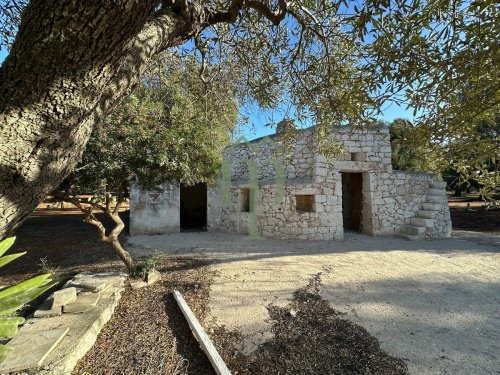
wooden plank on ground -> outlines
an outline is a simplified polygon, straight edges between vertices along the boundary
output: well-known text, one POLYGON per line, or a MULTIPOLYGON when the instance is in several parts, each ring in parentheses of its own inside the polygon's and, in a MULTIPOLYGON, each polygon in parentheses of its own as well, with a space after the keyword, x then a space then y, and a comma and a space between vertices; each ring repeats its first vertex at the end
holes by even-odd
POLYGON ((174 297, 177 302, 193 333, 205 353, 210 361, 214 369, 218 375, 232 375, 217 351, 212 342, 199 322, 189 307, 179 291, 174 291, 174 297))

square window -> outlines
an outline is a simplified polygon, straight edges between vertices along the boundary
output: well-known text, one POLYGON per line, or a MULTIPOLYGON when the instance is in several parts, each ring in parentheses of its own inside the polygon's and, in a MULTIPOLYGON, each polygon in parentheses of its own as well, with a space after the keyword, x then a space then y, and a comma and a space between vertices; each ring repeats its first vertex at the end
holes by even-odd
POLYGON ((314 208, 315 196, 313 195, 297 195, 295 196, 296 200, 296 211, 301 212, 314 212, 314 208))
POLYGON ((241 189, 240 193, 241 211, 242 212, 250 212, 250 189, 246 188, 242 189, 241 189))

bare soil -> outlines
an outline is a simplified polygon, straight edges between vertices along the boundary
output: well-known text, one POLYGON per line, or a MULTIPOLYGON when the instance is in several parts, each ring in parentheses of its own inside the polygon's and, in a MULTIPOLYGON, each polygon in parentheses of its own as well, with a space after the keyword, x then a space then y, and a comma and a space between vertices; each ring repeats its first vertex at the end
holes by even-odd
MULTIPOLYGON (((297 290, 289 307, 268 306, 269 319, 274 337, 250 356, 244 356, 238 349, 242 339, 239 333, 218 325, 209 315, 209 290, 217 274, 204 257, 164 257, 159 267, 163 275, 162 280, 155 285, 137 290, 127 289, 113 317, 103 329, 93 348, 77 365, 73 374, 214 374, 211 366, 194 338, 171 293, 175 289, 180 290, 195 314, 206 328, 233 374, 406 374, 406 364, 382 352, 377 340, 363 328, 344 318, 319 296, 316 283, 297 290), (289 312, 292 307, 298 311, 296 317, 291 317, 289 312)), ((5 284, 19 281, 40 271, 40 258, 46 258, 49 264, 61 274, 67 276, 80 272, 122 268, 122 264, 109 246, 98 241, 94 228, 80 221, 82 217, 76 211, 39 211, 29 218, 17 234, 18 238, 12 251, 28 250, 28 254, 0 273, 0 283, 5 284)))
POLYGON ((347 375, 362 374, 385 375, 408 374, 408 369, 405 361, 390 356, 381 349, 378 340, 369 334, 366 329, 342 317, 345 314, 332 309, 329 303, 320 296, 321 286, 321 272, 309 280, 308 285, 295 291, 292 299, 288 305, 284 307, 269 305, 268 310, 270 316, 271 330, 274 337, 260 346, 250 357, 250 374, 288 374, 347 375))
POLYGON ((94 347, 78 364, 72 374, 214 374, 211 365, 202 353, 172 295, 173 290, 181 291, 194 313, 207 329, 221 355, 233 374, 345 374, 407 374, 406 364, 401 360, 391 357, 381 350, 378 341, 363 328, 343 318, 341 313, 335 311, 319 296, 320 286, 319 276, 313 278, 307 286, 296 291, 290 307, 282 308, 270 305, 269 310, 274 338, 260 347, 251 356, 244 356, 236 348, 241 342, 241 336, 236 332, 230 332, 209 319, 208 303, 210 286, 216 275, 204 258, 165 257, 161 269, 163 276, 160 283, 138 290, 127 290, 110 322, 102 330, 94 347), (297 313, 293 318, 290 314, 291 309, 296 309, 297 313))
POLYGON ((105 325, 92 349, 78 363, 72 374, 173 374, 191 374, 210 375, 214 373, 208 360, 201 351, 172 295, 173 290, 179 290, 183 295, 197 317, 203 319, 206 315, 208 291, 213 274, 205 260, 190 258, 169 258, 158 268, 163 274, 162 280, 151 286, 136 290, 128 288, 122 298, 111 320, 105 325))
MULTIPOLYGON (((58 210, 36 211, 29 217, 16 233, 16 240, 9 252, 16 252, 27 251, 27 254, 11 263, 6 267, 0 268, 0 285, 5 285, 21 281, 31 276, 49 270, 43 269, 41 260, 45 259, 48 266, 59 273, 59 277, 67 277, 83 271, 95 271, 122 268, 123 264, 110 246, 98 241, 97 233, 94 227, 81 221, 82 215, 79 211, 73 210, 62 211, 58 210)), ((104 215, 98 214, 99 219, 108 227, 112 225, 109 219, 104 215)), ((128 212, 120 213, 128 224, 128 212)), ((124 234, 128 231, 126 227, 124 234)))
POLYGON ((459 230, 500 233, 500 207, 487 209, 482 202, 451 202, 449 203, 453 229, 459 230), (469 203, 469 207, 467 207, 467 203, 469 203))

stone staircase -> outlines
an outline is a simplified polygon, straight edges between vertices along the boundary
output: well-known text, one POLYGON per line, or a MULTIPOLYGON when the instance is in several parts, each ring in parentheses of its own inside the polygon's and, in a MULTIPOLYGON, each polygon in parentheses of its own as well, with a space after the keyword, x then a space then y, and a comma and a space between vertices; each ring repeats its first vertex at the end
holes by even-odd
POLYGON ((428 237, 432 237, 427 235, 435 227, 436 218, 444 206, 448 205, 446 193, 446 182, 442 181, 434 181, 430 188, 429 188, 425 202, 421 204, 421 209, 417 211, 417 215, 411 218, 409 224, 403 226, 399 236, 412 240, 422 239, 428 237))

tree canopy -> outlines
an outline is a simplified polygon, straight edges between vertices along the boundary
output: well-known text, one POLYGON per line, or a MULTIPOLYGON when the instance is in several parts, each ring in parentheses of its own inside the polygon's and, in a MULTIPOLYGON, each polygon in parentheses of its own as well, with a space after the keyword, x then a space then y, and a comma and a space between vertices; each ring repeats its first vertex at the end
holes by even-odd
POLYGON ((57 193, 61 199, 72 203, 82 210, 85 221, 97 227, 100 240, 110 243, 131 271, 133 260, 120 244, 118 237, 125 225, 118 214, 127 197, 131 180, 148 189, 158 188, 160 184, 174 180, 189 184, 200 182, 214 182, 222 160, 224 147, 229 144, 231 135, 235 128, 238 112, 232 82, 220 80, 207 85, 198 79, 199 64, 193 59, 179 67, 177 58, 165 53, 157 60, 157 64, 148 71, 142 81, 124 101, 101 123, 94 128, 81 162, 70 176, 60 187, 57 193), (104 212, 114 221, 115 227, 109 233, 95 214, 95 210, 104 212), (90 194, 90 199, 81 197, 90 194))
POLYGON ((493 199, 495 194, 500 193, 500 118, 498 117, 493 121, 481 120, 471 125, 467 131, 458 132, 447 138, 446 142, 439 147, 435 147, 434 155, 446 168, 443 174, 445 178, 458 195, 463 190, 469 190, 472 186, 477 190, 481 198, 487 200, 493 199))
POLYGON ((177 181, 189 184, 200 182, 212 183, 216 177, 223 155, 223 150, 231 142, 231 136, 235 129, 238 116, 238 108, 232 82, 219 80, 206 86, 198 77, 199 65, 193 58, 180 66, 178 58, 166 53, 161 56, 153 67, 147 72, 142 81, 122 103, 101 123, 95 126, 82 159, 73 176, 79 192, 98 194, 100 189, 104 192, 126 192, 128 183, 132 180, 149 189, 156 188, 161 184, 171 181, 177 181))
POLYGON ((354 3, 346 0, 293 1, 277 0, 176 0, 141 2, 130 0, 95 2, 81 2, 66 0, 60 2, 8 0, 2 4, 2 41, 11 51, 0 69, 0 163, 3 177, 0 181, 1 233, 13 228, 32 210, 48 191, 55 187, 77 164, 92 130, 137 83, 155 56, 166 49, 176 49, 181 56, 195 55, 201 64, 200 78, 207 83, 227 78, 234 83, 239 104, 257 105, 281 113, 277 118, 294 117, 299 123, 325 126, 347 124, 362 126, 373 120, 384 104, 391 100, 410 105, 416 111, 418 130, 433 142, 444 142, 456 132, 471 130, 478 121, 491 119, 498 113, 499 99, 498 6, 494 0, 365 0, 354 3))
POLYGON ((406 119, 396 119, 388 124, 390 135, 392 154, 392 165, 394 169, 408 171, 437 171, 431 160, 433 158, 429 156, 429 151, 426 147, 429 143, 418 138, 418 132, 412 122, 406 119))

